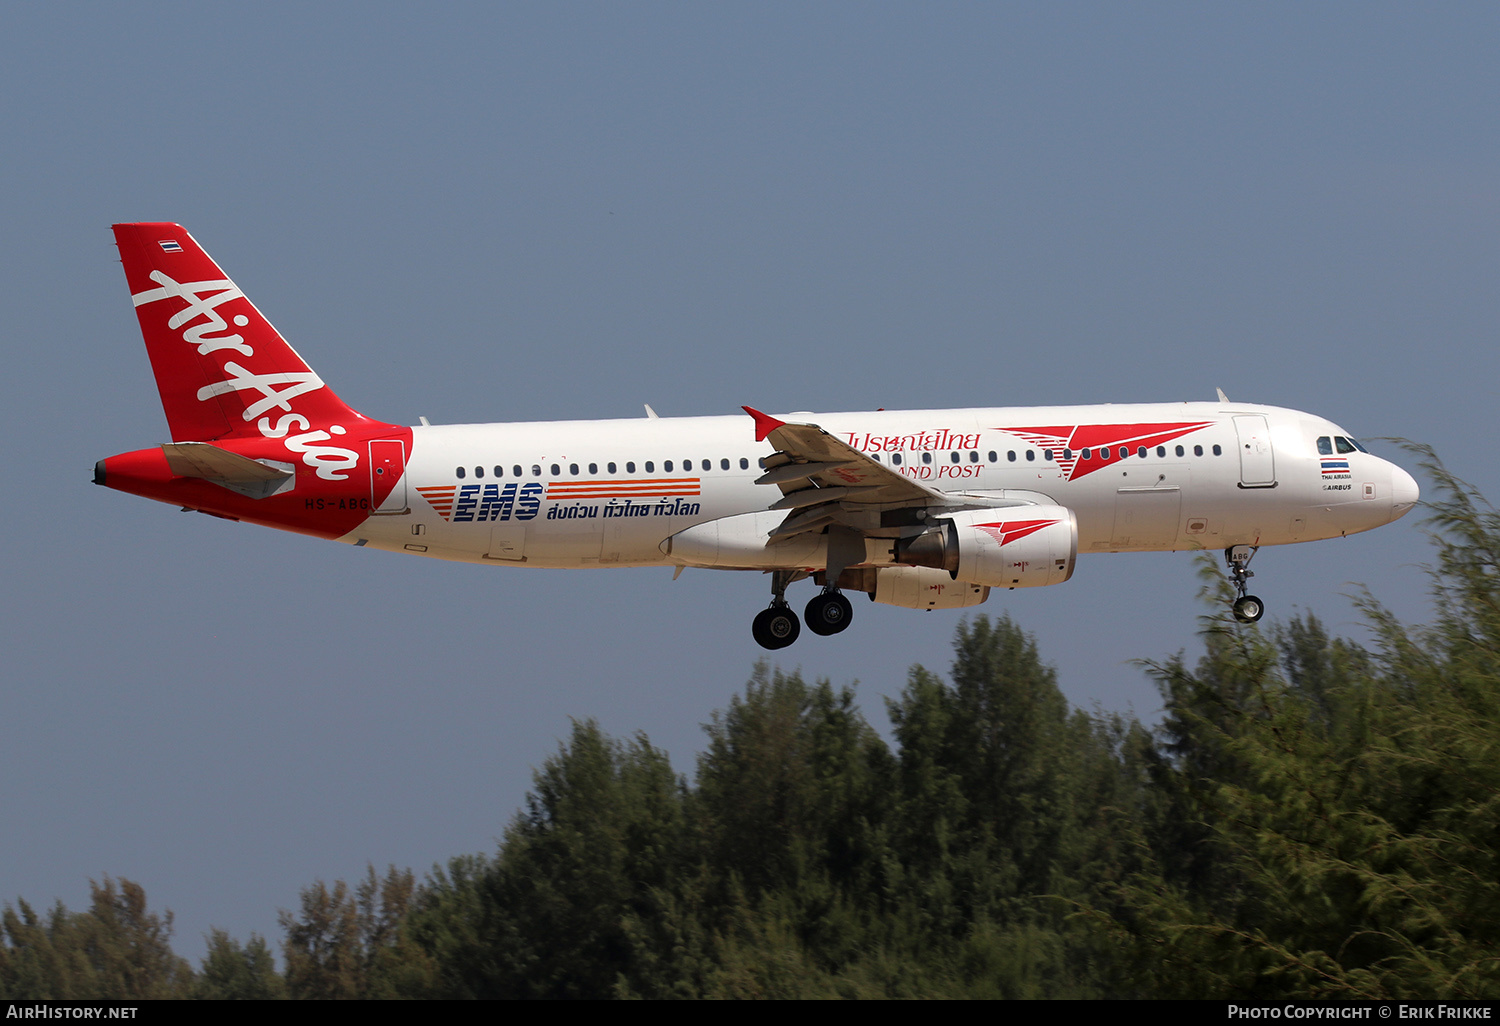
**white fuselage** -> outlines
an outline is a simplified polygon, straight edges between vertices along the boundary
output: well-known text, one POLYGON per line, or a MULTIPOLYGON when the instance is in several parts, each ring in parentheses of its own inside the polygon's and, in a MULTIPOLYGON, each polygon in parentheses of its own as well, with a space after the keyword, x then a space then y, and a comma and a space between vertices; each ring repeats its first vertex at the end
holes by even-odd
POLYGON ((756 642, 771 650, 792 644, 801 628, 784 595, 790 583, 809 578, 821 588, 805 608, 809 630, 824 637, 845 630, 853 611, 845 590, 908 609, 964 608, 986 601, 991 589, 1046 586, 1069 580, 1079 553, 1222 548, 1238 595, 1233 614, 1246 623, 1260 619, 1264 606, 1246 591, 1247 565, 1257 547, 1339 536, 1380 526, 1404 514, 1419 498, 1413 479, 1322 418, 1278 408, 1219 402, 772 415, 744 406, 747 416, 408 427, 369 418, 341 401, 180 224, 139 221, 112 228, 173 441, 97 461, 94 483, 215 516, 395 551, 475 563, 556 568, 669 565, 769 571, 772 601, 751 623, 756 642))
MULTIPOLYGON (((808 421, 882 463, 943 492, 1026 500, 1070 508, 1077 516, 1079 552, 1161 551, 1309 541, 1369 530, 1405 514, 1418 497, 1415 482, 1403 469, 1364 451, 1320 454, 1318 441, 1349 436, 1324 418, 1286 409, 1237 402, 789 414, 786 419, 808 421)), ((751 421, 742 416, 416 427, 400 492, 343 539, 351 543, 477 563, 559 568, 665 565, 771 568, 784 560, 672 553, 671 537, 709 521, 764 511, 782 495, 775 486, 754 484, 774 446, 755 440, 751 421)), ((821 543, 803 539, 794 566, 821 567, 821 543)))

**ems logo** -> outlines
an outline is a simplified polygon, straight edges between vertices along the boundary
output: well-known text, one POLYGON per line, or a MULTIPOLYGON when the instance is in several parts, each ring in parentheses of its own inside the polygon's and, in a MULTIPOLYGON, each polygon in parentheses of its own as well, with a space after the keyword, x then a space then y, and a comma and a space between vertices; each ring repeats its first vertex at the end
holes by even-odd
POLYGON ((520 520, 530 520, 538 515, 544 486, 536 481, 522 485, 512 482, 502 488, 499 484, 432 486, 420 487, 416 489, 439 516, 451 523, 520 520))

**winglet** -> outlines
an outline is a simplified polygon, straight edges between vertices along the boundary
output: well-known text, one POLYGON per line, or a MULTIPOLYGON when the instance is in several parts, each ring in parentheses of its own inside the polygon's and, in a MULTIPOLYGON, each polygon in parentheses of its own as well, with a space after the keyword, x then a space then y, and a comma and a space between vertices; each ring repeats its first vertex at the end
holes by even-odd
POLYGON ((741 406, 754 420, 755 424, 757 442, 765 440, 767 436, 778 428, 784 426, 784 422, 748 406, 741 406))

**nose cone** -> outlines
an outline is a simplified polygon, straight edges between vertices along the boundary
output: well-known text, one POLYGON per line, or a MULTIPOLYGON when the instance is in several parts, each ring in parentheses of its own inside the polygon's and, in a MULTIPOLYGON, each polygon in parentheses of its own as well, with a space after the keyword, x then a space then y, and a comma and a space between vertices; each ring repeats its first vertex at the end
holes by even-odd
POLYGON ((1415 506, 1420 497, 1420 490, 1414 478, 1402 468, 1393 465, 1391 487, 1391 520, 1393 521, 1403 516, 1415 506))

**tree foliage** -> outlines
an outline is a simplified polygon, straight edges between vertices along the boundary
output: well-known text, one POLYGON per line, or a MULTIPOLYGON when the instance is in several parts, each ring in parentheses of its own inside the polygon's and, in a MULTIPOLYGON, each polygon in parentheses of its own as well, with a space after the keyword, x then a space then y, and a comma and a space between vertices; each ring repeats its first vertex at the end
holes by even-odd
POLYGON ((14 908, 7 904, 0 916, 5 941, 0 947, 0 997, 67 1000, 105 998, 146 1000, 189 996, 192 984, 192 969, 171 950, 172 913, 158 914, 149 910, 143 887, 129 880, 116 881, 106 876, 102 883, 90 882, 91 902, 87 912, 71 913, 59 902, 43 917, 22 899, 14 908))

